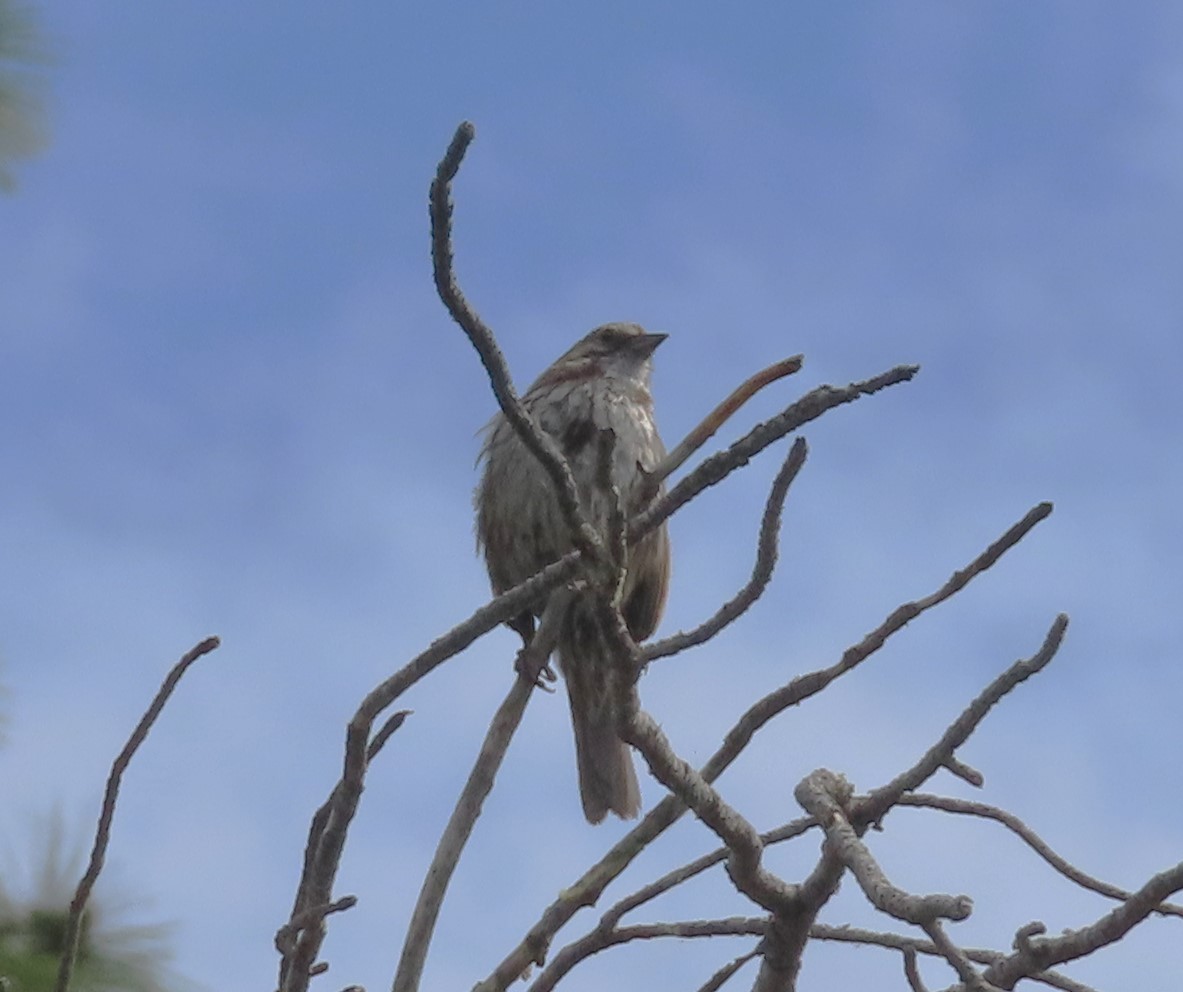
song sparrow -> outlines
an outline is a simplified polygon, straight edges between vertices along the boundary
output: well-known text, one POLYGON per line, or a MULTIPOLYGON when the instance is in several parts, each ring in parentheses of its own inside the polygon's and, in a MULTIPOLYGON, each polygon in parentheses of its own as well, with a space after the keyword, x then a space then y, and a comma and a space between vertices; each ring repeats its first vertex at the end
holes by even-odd
MULTIPOLYGON (((525 407, 562 450, 576 481, 583 512, 603 536, 616 502, 602 484, 604 448, 600 442, 606 428, 614 435, 609 472, 627 514, 636 510, 645 477, 666 455, 654 419, 650 383, 652 353, 667 335, 647 333, 637 324, 613 323, 594 329, 541 374, 522 399, 525 407)), ((569 528, 562 515, 548 475, 500 413, 488 424, 482 453, 484 472, 475 494, 478 549, 483 547, 493 590, 499 595, 571 550, 569 528)), ((599 823, 609 810, 623 818, 635 817, 640 807, 639 789, 631 755, 616 733, 610 666, 590 604, 576 595, 566 614, 557 644, 558 666, 566 681, 573 723, 582 803, 588 822, 599 823)), ((633 639, 641 640, 653 634, 665 606, 670 568, 669 538, 664 526, 648 534, 629 550, 621 611, 633 639)), ((508 623, 528 642, 546 603, 542 602, 508 623)))

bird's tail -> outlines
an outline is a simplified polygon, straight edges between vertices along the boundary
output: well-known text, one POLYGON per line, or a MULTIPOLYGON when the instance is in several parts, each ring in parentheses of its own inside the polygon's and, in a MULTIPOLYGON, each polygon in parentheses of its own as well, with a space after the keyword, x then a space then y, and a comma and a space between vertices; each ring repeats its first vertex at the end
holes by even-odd
POLYGON ((558 646, 558 663, 567 686, 574 732, 581 798, 586 819, 593 824, 601 822, 609 811, 622 818, 635 818, 640 810, 639 786, 629 748, 617 735, 610 665, 596 625, 590 617, 583 616, 577 603, 567 617, 558 646))

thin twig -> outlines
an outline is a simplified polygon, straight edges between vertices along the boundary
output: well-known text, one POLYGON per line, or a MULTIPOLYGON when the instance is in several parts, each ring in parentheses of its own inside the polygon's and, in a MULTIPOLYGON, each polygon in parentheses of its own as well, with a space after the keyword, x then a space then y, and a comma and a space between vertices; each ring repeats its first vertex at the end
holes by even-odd
POLYGON ((776 441, 835 408, 873 394, 887 387, 909 381, 919 372, 919 365, 901 365, 868 379, 839 387, 828 385, 819 386, 769 420, 758 425, 726 449, 707 458, 648 508, 630 521, 629 540, 633 543, 669 517, 688 501, 707 488, 718 483, 776 441))
POLYGON ((1069 978, 1054 971, 1047 970, 1028 976, 1031 980, 1065 992, 1098 992, 1095 988, 1073 979, 1069 978))
MULTIPOLYGON (((719 848, 671 871, 617 902, 602 914, 598 927, 609 928, 617 925, 624 915, 712 867, 725 861, 729 854, 728 847, 719 848)), ((765 846, 799 836, 817 825, 813 817, 803 817, 760 835, 760 843, 765 846)))
MULTIPOLYGON (((295 943, 300 931, 323 920, 327 916, 353 908, 357 903, 356 896, 348 895, 332 903, 311 907, 294 917, 285 925, 278 930, 275 939, 276 948, 282 955, 290 954, 294 949, 295 943)), ((314 964, 312 971, 316 969, 314 964)))
POLYGON ((418 987, 440 908, 452 875, 486 799, 494 784, 495 778, 537 682, 539 673, 557 642, 570 600, 570 589, 562 589, 551 595, 545 608, 539 629, 519 660, 517 678, 493 718, 473 768, 441 837, 421 890, 408 928, 393 985, 393 992, 414 992, 418 987))
MULTIPOLYGON (((847 943, 898 951, 912 950, 925 955, 937 957, 941 956, 937 946, 930 941, 906 935, 883 931, 874 931, 846 925, 838 926, 817 923, 811 930, 810 936, 817 940, 841 943, 847 943)), ((973 962, 988 965, 1006 956, 999 951, 983 948, 962 948, 963 953, 973 962)))
POLYGON ((430 189, 429 204, 434 281, 439 296, 453 318, 465 333, 479 354, 502 412, 525 446, 534 454, 554 485, 556 497, 576 548, 598 561, 603 552, 601 539, 581 510, 576 482, 555 441, 545 433, 525 410, 512 384, 508 366, 491 330, 482 321, 464 295, 455 276, 452 237, 452 219, 451 184, 475 135, 475 127, 466 120, 459 125, 438 168, 430 189))
POLYGON ((920 975, 918 967, 918 957, 915 948, 910 947, 903 949, 903 964, 906 979, 912 992, 928 992, 920 975))
POLYGON ((760 951, 757 949, 741 955, 718 970, 699 988, 698 992, 717 992, 740 970, 750 961, 760 956, 760 951))
POLYGON ((650 497, 655 494, 663 481, 674 472, 696 451, 719 430, 723 424, 762 388, 801 369, 803 362, 803 355, 796 355, 773 364, 753 375, 738 387, 680 442, 652 472, 648 481, 650 497))
POLYGON ((391 736, 402 726, 406 718, 413 711, 407 710, 402 710, 391 715, 385 722, 378 732, 374 734, 367 747, 366 754, 367 764, 372 763, 391 736))
POLYGON ((992 964, 985 972, 986 979, 998 986, 1011 989, 1021 979, 1055 965, 1078 959, 1119 940, 1156 910, 1168 896, 1183 889, 1183 862, 1153 876, 1124 902, 1089 925, 1079 929, 1069 930, 1058 936, 1029 940, 1020 950, 992 964))
MULTIPOLYGON (((547 970, 560 960, 569 960, 573 957, 581 958, 595 952, 586 949, 600 947, 599 942, 605 935, 614 932, 623 916, 680 884, 725 861, 730 853, 729 848, 721 847, 666 874, 619 901, 604 912, 596 926, 582 937, 563 947, 554 957, 547 970)), ((765 845, 800 835, 816 824, 812 817, 799 819, 760 836, 760 843, 765 845)))
MULTIPOLYGON (((815 924, 810 930, 810 938, 818 940, 849 943, 900 951, 912 950, 918 953, 939 957, 943 956, 933 942, 892 933, 866 930, 861 928, 815 924)), ((1042 971, 1026 977, 1065 992, 1097 992, 1090 987, 1052 971, 1042 971)), ((976 948, 960 948, 961 952, 971 961, 988 966, 1004 959, 1005 955, 995 950, 976 948)))
POLYGON ((939 952, 954 969, 966 987, 971 992, 1002 992, 998 988, 987 981, 977 970, 965 952, 948 937, 939 921, 934 918, 921 925, 939 952))
POLYGON ((704 777, 676 753, 655 719, 641 708, 635 678, 626 677, 642 668, 640 649, 631 636, 616 601, 600 595, 595 602, 614 670, 623 675, 614 680, 617 729, 622 739, 640 752, 654 777, 695 813, 698 819, 718 835, 730 851, 726 869, 739 890, 759 905, 773 913, 793 907, 797 897, 796 889, 767 870, 762 863, 763 846, 758 832, 740 812, 725 801, 704 777))
POLYGON ((103 867, 122 776, 135 753, 144 741, 180 680, 191 665, 200 658, 220 646, 220 638, 210 637, 203 640, 183 656, 168 673, 152 701, 113 763, 107 782, 89 864, 77 887, 71 904, 55 988, 55 992, 67 992, 74 963, 77 955, 83 915, 93 887, 103 867))
POLYGON ((762 595, 770 580, 777 562, 779 534, 783 509, 788 490, 807 458, 807 444, 803 438, 797 438, 774 481, 767 499, 762 519, 757 546, 757 556, 750 579, 738 593, 702 624, 688 632, 681 632, 642 647, 642 657, 646 663, 678 653, 690 647, 706 642, 739 617, 762 595))
POLYGON ((1029 659, 1017 661, 990 684, 963 712, 945 732, 940 739, 917 763, 885 785, 858 800, 851 809, 851 819, 859 828, 879 821, 906 792, 913 791, 944 765, 946 761, 969 737, 991 709, 1010 691, 1028 678, 1042 670, 1055 656, 1068 625, 1068 617, 1061 613, 1052 624, 1039 651, 1029 659))
POLYGON ((758 730, 779 713, 816 695, 837 679, 855 668, 886 643, 887 639, 926 611, 945 601, 986 570, 1051 512, 1051 503, 1038 505, 965 568, 957 572, 936 592, 919 600, 899 606, 874 630, 844 652, 840 661, 829 667, 800 676, 753 704, 727 734, 723 746, 713 754, 701 771, 708 781, 713 781, 739 754, 758 730))
MULTIPOLYGON (((1080 886, 1110 898, 1124 901, 1132 897, 1131 892, 1096 878, 1073 865, 1057 853, 1033 830, 1014 814, 994 806, 971 800, 918 793, 903 795, 897 802, 897 808, 901 806, 934 809, 950 813, 974 816, 992 820, 1005 826, 1015 834, 1056 871, 1080 886)), ((1153 912, 1166 916, 1183 917, 1183 906, 1163 902, 1154 908, 1153 912)))
POLYGON ((954 756, 949 756, 944 763, 945 769, 975 788, 981 788, 984 783, 984 777, 981 772, 964 763, 954 756))
POLYGON ((596 953, 633 941, 672 937, 683 939, 726 936, 763 936, 767 923, 765 918, 734 917, 720 920, 701 920, 664 923, 639 924, 601 932, 593 931, 582 940, 564 948, 530 985, 528 992, 549 992, 579 964, 596 953))

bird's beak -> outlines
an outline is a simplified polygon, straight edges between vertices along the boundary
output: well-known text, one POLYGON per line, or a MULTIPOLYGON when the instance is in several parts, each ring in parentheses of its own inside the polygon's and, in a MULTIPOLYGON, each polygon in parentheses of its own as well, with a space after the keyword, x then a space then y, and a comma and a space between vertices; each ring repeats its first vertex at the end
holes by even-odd
POLYGON ((650 356, 656 349, 668 336, 666 333, 646 333, 635 338, 635 346, 638 353, 643 356, 650 356))

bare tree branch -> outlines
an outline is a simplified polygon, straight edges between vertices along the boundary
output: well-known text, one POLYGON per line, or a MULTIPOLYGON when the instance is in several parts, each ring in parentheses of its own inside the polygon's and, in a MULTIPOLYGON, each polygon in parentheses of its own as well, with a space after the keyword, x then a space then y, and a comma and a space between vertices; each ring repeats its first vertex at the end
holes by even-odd
POLYGON ((813 932, 820 909, 837 893, 845 868, 840 859, 823 845, 822 854, 814 868, 798 887, 798 904, 790 910, 774 914, 769 929, 761 946, 762 958, 753 992, 793 992, 801 966, 805 947, 813 932))
POLYGON ((571 597, 570 589, 560 589, 549 597, 537 635, 523 650, 514 684, 494 716, 474 766, 440 840, 425 879, 407 931, 392 992, 412 992, 418 987, 437 918, 449 882, 486 799, 493 786, 495 777, 537 682, 539 673, 557 642, 571 597))
POLYGON ((950 772, 970 785, 976 788, 982 787, 984 783, 984 777, 981 772, 969 766, 954 756, 950 756, 945 760, 943 767, 950 772))
POLYGON ((702 772, 710 782, 735 759, 759 729, 780 712, 819 693, 835 680, 855 668, 886 643, 887 639, 921 614, 946 600, 987 569, 1051 512, 1051 504, 1045 503, 1036 507, 965 568, 955 573, 939 590, 927 597, 898 607, 885 621, 858 644, 846 650, 840 661, 829 667, 800 676, 753 704, 726 736, 724 744, 708 761, 702 772))
POLYGON ((601 951, 636 940, 671 937, 684 939, 693 938, 727 936, 762 936, 766 927, 765 919, 745 917, 733 917, 719 920, 704 920, 643 924, 604 930, 593 930, 583 938, 563 949, 529 986, 529 992, 550 992, 578 964, 601 951))
POLYGON ((725 843, 729 850, 725 869, 738 890, 772 913, 772 925, 762 945, 763 957, 754 987, 755 992, 788 992, 793 986, 800 957, 787 962, 777 951, 774 939, 780 926, 802 918, 803 901, 798 887, 781 879, 762 865, 763 846, 755 827, 715 791, 707 780, 676 754, 655 720, 641 708, 635 679, 626 676, 641 669, 641 655, 620 612, 618 599, 598 598, 597 607, 614 668, 619 674, 615 686, 617 729, 623 740, 640 750, 652 774, 725 843))
POLYGON ((1183 889, 1183 862, 1151 877, 1144 885, 1121 904, 1086 927, 1067 931, 1056 937, 1018 941, 1021 946, 1016 952, 992 964, 985 973, 986 979, 1002 989, 1011 989, 1021 979, 1056 965, 1080 958, 1119 940, 1135 926, 1151 915, 1168 896, 1183 889))
MULTIPOLYGON (((372 743, 370 732, 374 722, 400 695, 444 662, 461 652, 479 637, 521 612, 527 605, 572 577, 580 566, 580 554, 572 551, 534 576, 497 597, 431 644, 427 649, 369 693, 347 727, 343 775, 324 804, 315 812, 310 827, 304 864, 291 918, 296 918, 309 907, 332 903, 332 888, 349 829, 359 802, 372 743)), ((316 960, 325 935, 323 920, 300 931, 293 955, 280 959, 280 992, 304 992, 308 986, 309 970, 316 960)))
POLYGON ((656 494, 661 482, 678 469, 696 451, 717 432, 724 422, 728 419, 759 390, 771 383, 800 370, 803 362, 803 355, 797 355, 776 363, 756 373, 738 387, 674 448, 650 476, 650 498, 656 494))
MULTIPOLYGON (((752 705, 727 734, 723 743, 702 768, 700 773, 707 782, 713 782, 739 755, 759 729, 780 712, 815 695, 839 677, 854 669, 913 619, 951 597, 975 577, 983 573, 1053 511, 1050 503, 1039 504, 962 570, 955 573, 940 589, 925 598, 900 606, 858 644, 846 650, 840 660, 832 666, 800 676, 752 705)), ((580 908, 594 905, 605 889, 649 843, 659 836, 682 815, 686 807, 673 795, 662 800, 627 834, 552 903, 522 939, 485 980, 477 984, 473 992, 502 992, 532 964, 542 965, 554 936, 580 908)))
MULTIPOLYGON (((289 956, 294 953, 296 941, 300 931, 320 922, 329 915, 353 908, 357 902, 357 897, 350 895, 331 903, 310 907, 299 914, 278 930, 275 939, 275 946, 282 956, 289 956)), ((319 963, 313 965, 309 970, 310 976, 327 971, 327 964, 319 963)))
POLYGON ((182 657, 169 672, 123 748, 114 760, 107 782, 88 867, 79 882, 71 903, 55 987, 56 992, 67 992, 78 949, 83 916, 92 890, 103 866, 122 777, 132 758, 147 736, 182 677, 195 661, 219 647, 220 638, 210 637, 200 642, 182 657))
POLYGON ((788 490, 804 463, 807 455, 807 444, 803 438, 797 438, 771 487, 762 519, 757 547, 757 556, 750 579, 740 591, 711 617, 693 630, 650 643, 642 648, 642 657, 646 663, 674 654, 707 641, 744 613, 762 595, 770 580, 778 558, 778 540, 784 503, 788 490))
POLYGON ((852 794, 851 786, 844 778, 825 769, 819 769, 806 777, 796 788, 795 795, 802 807, 822 825, 827 837, 827 845, 853 874, 870 902, 881 911, 897 919, 914 924, 922 924, 937 919, 964 920, 972 912, 972 901, 966 896, 931 895, 918 896, 907 893, 891 884, 852 825, 846 813, 852 794))
MULTIPOLYGON (((857 852, 848 844, 836 844, 834 826, 835 808, 811 793, 806 779, 806 788, 798 790, 797 799, 827 828, 828 840, 818 864, 797 890, 799 898, 795 911, 780 911, 764 942, 765 953, 756 987, 760 992, 793 988, 804 948, 821 907, 837 890, 844 867, 855 864, 857 852)), ((837 834, 837 839, 849 841, 877 822, 904 790, 916 787, 952 757, 955 748, 965 740, 997 700, 1050 661, 1062 637, 1068 619, 1061 615, 1053 625, 1040 652, 1032 660, 1016 662, 981 694, 913 768, 867 796, 849 800, 850 835, 837 834)), ((965 981, 981 984, 976 974, 954 948, 947 953, 942 941, 948 942, 933 916, 924 924, 943 954, 959 971, 965 981)), ((866 891, 883 896, 882 882, 887 881, 874 873, 868 857, 857 859, 866 891)), ((948 917, 968 916, 969 904, 953 900, 943 907, 948 917)), ((883 903, 899 910, 928 911, 935 903, 912 907, 895 897, 883 903)), ((849 787, 844 785, 836 795, 845 796, 849 787)))
MULTIPOLYGON (((450 187, 475 131, 465 122, 458 129, 438 169, 430 197, 434 277, 441 298, 479 353, 504 414, 552 478, 573 534, 574 551, 494 601, 447 634, 367 696, 347 728, 343 776, 313 819, 304 870, 293 911, 294 918, 309 907, 328 903, 347 833, 359 803, 373 721, 407 688, 493 626, 520 613, 523 608, 592 564, 601 571, 612 567, 601 540, 581 514, 574 480, 553 441, 526 415, 512 387, 505 361, 491 333, 465 299, 454 276, 450 187)), ((722 477, 783 434, 832 407, 913 376, 915 368, 902 368, 840 390, 824 386, 733 446, 723 459, 714 458, 707 474, 693 475, 676 487, 680 498, 628 530, 632 541, 661 522, 698 491, 722 477)), ((322 923, 301 931, 294 956, 280 962, 282 992, 302 992, 324 936, 322 923)), ((753 379, 772 381, 767 371, 753 379)))
POLYGON ((402 710, 391 715, 385 722, 378 732, 374 734, 366 748, 366 764, 372 763, 391 736, 400 728, 412 711, 402 710))
POLYGON ((755 958, 759 957, 760 953, 758 949, 740 956, 718 970, 699 988, 698 992, 718 992, 742 967, 755 958))
MULTIPOLYGON (((817 940, 852 943, 904 952, 909 950, 926 955, 940 957, 941 953, 933 942, 892 933, 873 931, 847 926, 833 926, 816 924, 811 928, 810 937, 817 940)), ((1067 992, 1097 992, 1094 989, 1054 972, 1048 971, 1028 976, 1030 979, 1067 992)), ((1003 959, 1006 955, 994 950, 962 947, 961 952, 970 960, 979 964, 990 965, 1003 959)))
POLYGON ((535 456, 553 483, 560 508, 570 530, 575 548, 597 561, 603 556, 602 541, 582 512, 575 480, 555 441, 545 433, 525 410, 512 384, 508 366, 492 333, 467 301, 455 277, 452 238, 451 184, 475 135, 475 126, 466 121, 460 124, 438 168, 429 195, 432 241, 433 273, 438 294, 455 321, 463 330, 477 351, 488 374, 495 396, 505 417, 524 444, 535 456))
POLYGON ((958 747, 966 741, 993 706, 1016 686, 1044 668, 1056 654, 1068 624, 1068 617, 1061 613, 1052 624, 1039 651, 1029 659, 1017 661, 986 688, 944 733, 939 741, 912 767, 888 783, 857 801, 851 819, 862 825, 878 822, 903 794, 915 790, 944 765, 958 747))
MULTIPOLYGON (((669 872, 616 903, 602 915, 599 927, 611 927, 617 925, 624 915, 706 870, 725 861, 729 854, 728 848, 721 847, 669 872)), ((761 844, 765 846, 798 836, 818 825, 812 817, 804 817, 760 835, 761 844)))
POLYGON ((903 965, 906 979, 912 992, 928 992, 919 973, 916 948, 908 947, 903 950, 903 965))
POLYGON ((795 889, 765 869, 761 864, 763 847, 758 833, 748 820, 725 801, 703 776, 677 754, 655 720, 641 708, 635 680, 643 665, 641 651, 631 636, 619 608, 619 599, 600 596, 595 603, 605 636, 605 645, 611 654, 614 668, 621 675, 615 680, 617 729, 622 739, 640 752, 654 777, 691 809, 702 822, 722 839, 730 851, 726 868, 738 889, 758 904, 771 911, 794 905, 796 898, 795 889))
POLYGON ((945 933, 939 921, 933 918, 922 925, 939 952, 955 970, 968 990, 972 992, 998 992, 997 988, 989 983, 975 968, 965 952, 955 945, 945 933))
MULTIPOLYGON (((1127 900, 1133 896, 1131 892, 1096 878, 1076 867, 1054 851, 1043 839, 1014 814, 994 806, 971 800, 911 792, 901 797, 896 806, 934 809, 946 812, 989 819, 1002 824, 1014 833, 1055 870, 1082 887, 1117 900, 1127 900)), ((1163 902, 1152 910, 1157 914, 1183 917, 1183 906, 1163 902)))
MULTIPOLYGON (((798 799, 814 819, 825 824, 829 839, 826 855, 797 891, 797 907, 778 909, 778 916, 764 943, 764 960, 756 988, 773 989, 792 987, 803 947, 810 936, 817 911, 835 893, 843 865, 852 869, 872 902, 885 911, 916 923, 933 920, 938 915, 957 920, 968 915, 971 905, 967 897, 913 897, 891 887, 857 837, 872 820, 866 819, 866 810, 875 808, 875 798, 884 799, 894 785, 913 781, 915 775, 930 775, 953 760, 953 749, 966 739, 997 699, 1052 659, 1067 621, 1061 616, 1052 628, 1039 654, 1030 661, 1016 663, 987 689, 913 769, 882 789, 851 803, 851 808, 859 810, 857 828, 847 821, 841 809, 849 799, 849 787, 829 772, 814 773, 798 789, 798 799), (835 780, 832 788, 823 786, 822 778, 835 780)), ((952 954, 948 960, 962 962, 952 954)))
POLYGON ((875 393, 890 386, 909 381, 919 372, 919 365, 901 365, 869 379, 839 387, 824 385, 817 387, 773 418, 755 427, 728 448, 707 458, 646 510, 631 519, 629 529, 629 539, 632 543, 657 526, 702 491, 720 482, 770 445, 834 408, 875 393))
POLYGON ((767 909, 772 910, 794 903, 797 890, 763 868, 761 863, 763 847, 758 832, 740 813, 724 801, 703 776, 676 754, 655 720, 648 714, 638 708, 631 715, 625 715, 622 737, 639 750, 657 779, 695 812, 697 817, 723 840, 729 850, 728 871, 739 890, 767 909))

